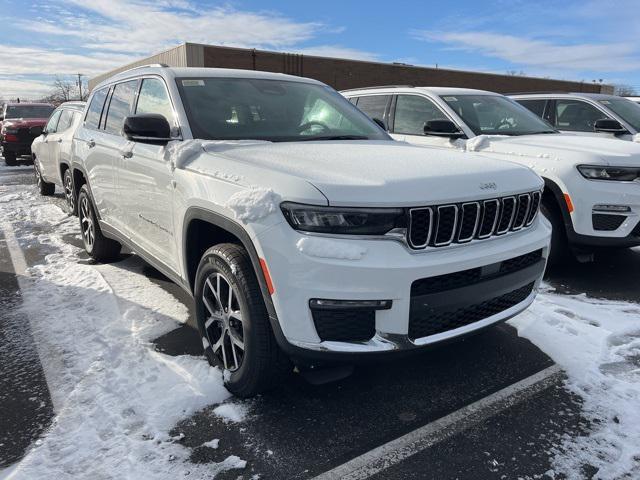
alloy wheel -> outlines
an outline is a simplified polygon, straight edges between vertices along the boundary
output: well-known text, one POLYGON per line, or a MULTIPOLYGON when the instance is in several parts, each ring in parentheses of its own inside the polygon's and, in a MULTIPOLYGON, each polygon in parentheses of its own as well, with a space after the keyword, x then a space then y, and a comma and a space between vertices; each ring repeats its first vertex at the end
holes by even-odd
POLYGON ((71 212, 75 211, 74 210, 74 206, 75 200, 73 194, 73 187, 72 180, 70 175, 65 175, 65 181, 64 185, 65 197, 67 204, 71 212))
POLYGON ((238 300, 237 292, 223 274, 215 272, 206 279, 202 294, 202 300, 206 309, 204 330, 209 344, 214 354, 226 369, 232 372, 238 370, 242 364, 245 350, 244 343, 243 317, 238 300))
POLYGON ((87 250, 91 251, 92 250, 95 238, 95 228, 93 220, 91 215, 91 211, 88 198, 84 195, 81 200, 80 206, 81 212, 81 230, 82 236, 86 246, 87 246, 87 250))

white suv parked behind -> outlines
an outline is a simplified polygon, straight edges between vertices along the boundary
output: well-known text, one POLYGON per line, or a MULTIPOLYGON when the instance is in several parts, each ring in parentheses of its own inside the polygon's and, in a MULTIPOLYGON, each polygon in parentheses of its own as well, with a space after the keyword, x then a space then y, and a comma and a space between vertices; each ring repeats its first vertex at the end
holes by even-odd
POLYGON ((85 248, 97 260, 114 260, 123 243, 195 296, 197 324, 208 361, 224 368, 226 386, 237 395, 250 396, 275 384, 274 379, 291 369, 290 359, 302 366, 351 361, 425 346, 464 335, 505 320, 522 311, 532 302, 545 265, 550 237, 550 224, 537 215, 543 181, 529 169, 515 164, 400 144, 331 88, 311 79, 252 71, 151 66, 125 71, 94 88, 84 120, 75 137, 74 181, 85 248))
POLYGON ((461 149, 520 163, 534 169, 545 181, 542 209, 553 225, 552 260, 562 260, 567 242, 580 257, 598 247, 628 247, 640 245, 640 144, 604 138, 561 134, 547 123, 508 97, 491 92, 459 88, 425 87, 382 87, 346 91, 342 94, 370 116, 387 124, 392 137, 415 144, 452 150, 461 149))
POLYGON ((515 100, 541 118, 547 121, 558 130, 579 135, 595 135, 626 140, 634 140, 634 136, 640 132, 640 105, 626 98, 613 95, 581 93, 542 93, 540 94, 522 94, 510 96, 515 100))

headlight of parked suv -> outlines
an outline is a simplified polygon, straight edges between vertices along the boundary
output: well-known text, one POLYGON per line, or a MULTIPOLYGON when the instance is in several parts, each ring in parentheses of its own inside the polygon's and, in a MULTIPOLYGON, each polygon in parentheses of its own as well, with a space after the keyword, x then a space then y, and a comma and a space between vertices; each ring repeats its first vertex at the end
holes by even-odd
POLYGON ((633 181, 640 178, 640 168, 636 167, 622 167, 596 166, 582 165, 577 167, 582 176, 588 179, 595 180, 624 181, 633 181))
POLYGON ((359 235, 382 235, 395 228, 404 227, 406 222, 404 209, 398 208, 361 208, 339 207, 326 207, 283 202, 280 207, 289 224, 296 230, 310 232, 359 235))

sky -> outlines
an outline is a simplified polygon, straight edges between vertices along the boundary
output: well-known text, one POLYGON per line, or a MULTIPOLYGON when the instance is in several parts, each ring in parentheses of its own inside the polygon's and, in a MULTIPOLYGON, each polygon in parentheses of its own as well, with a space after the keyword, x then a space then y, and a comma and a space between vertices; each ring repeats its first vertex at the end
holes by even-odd
POLYGON ((276 1, 243 0, 222 2, 207 0, 0 0, 0 10, 3 21, 0 43, 0 98, 36 98, 50 93, 55 76, 71 79, 73 74, 82 73, 89 78, 112 68, 179 44, 185 41, 309 54, 501 73, 513 72, 528 75, 581 81, 631 85, 640 94, 640 24, 637 0, 525 1, 521 0, 457 1, 406 0, 357 2, 326 0, 318 2, 294 0, 276 1))

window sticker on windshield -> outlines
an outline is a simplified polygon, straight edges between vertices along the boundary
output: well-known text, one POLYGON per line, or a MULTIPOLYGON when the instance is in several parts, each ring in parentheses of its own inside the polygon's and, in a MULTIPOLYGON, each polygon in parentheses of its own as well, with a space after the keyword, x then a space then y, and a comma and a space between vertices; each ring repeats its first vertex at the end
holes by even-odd
POLYGON ((184 79, 186 80, 182 80, 182 85, 185 87, 192 87, 203 86, 205 85, 204 80, 184 79))
POLYGON ((448 96, 444 97, 444 100, 448 102, 456 102, 458 99, 456 97, 452 96, 448 96))

